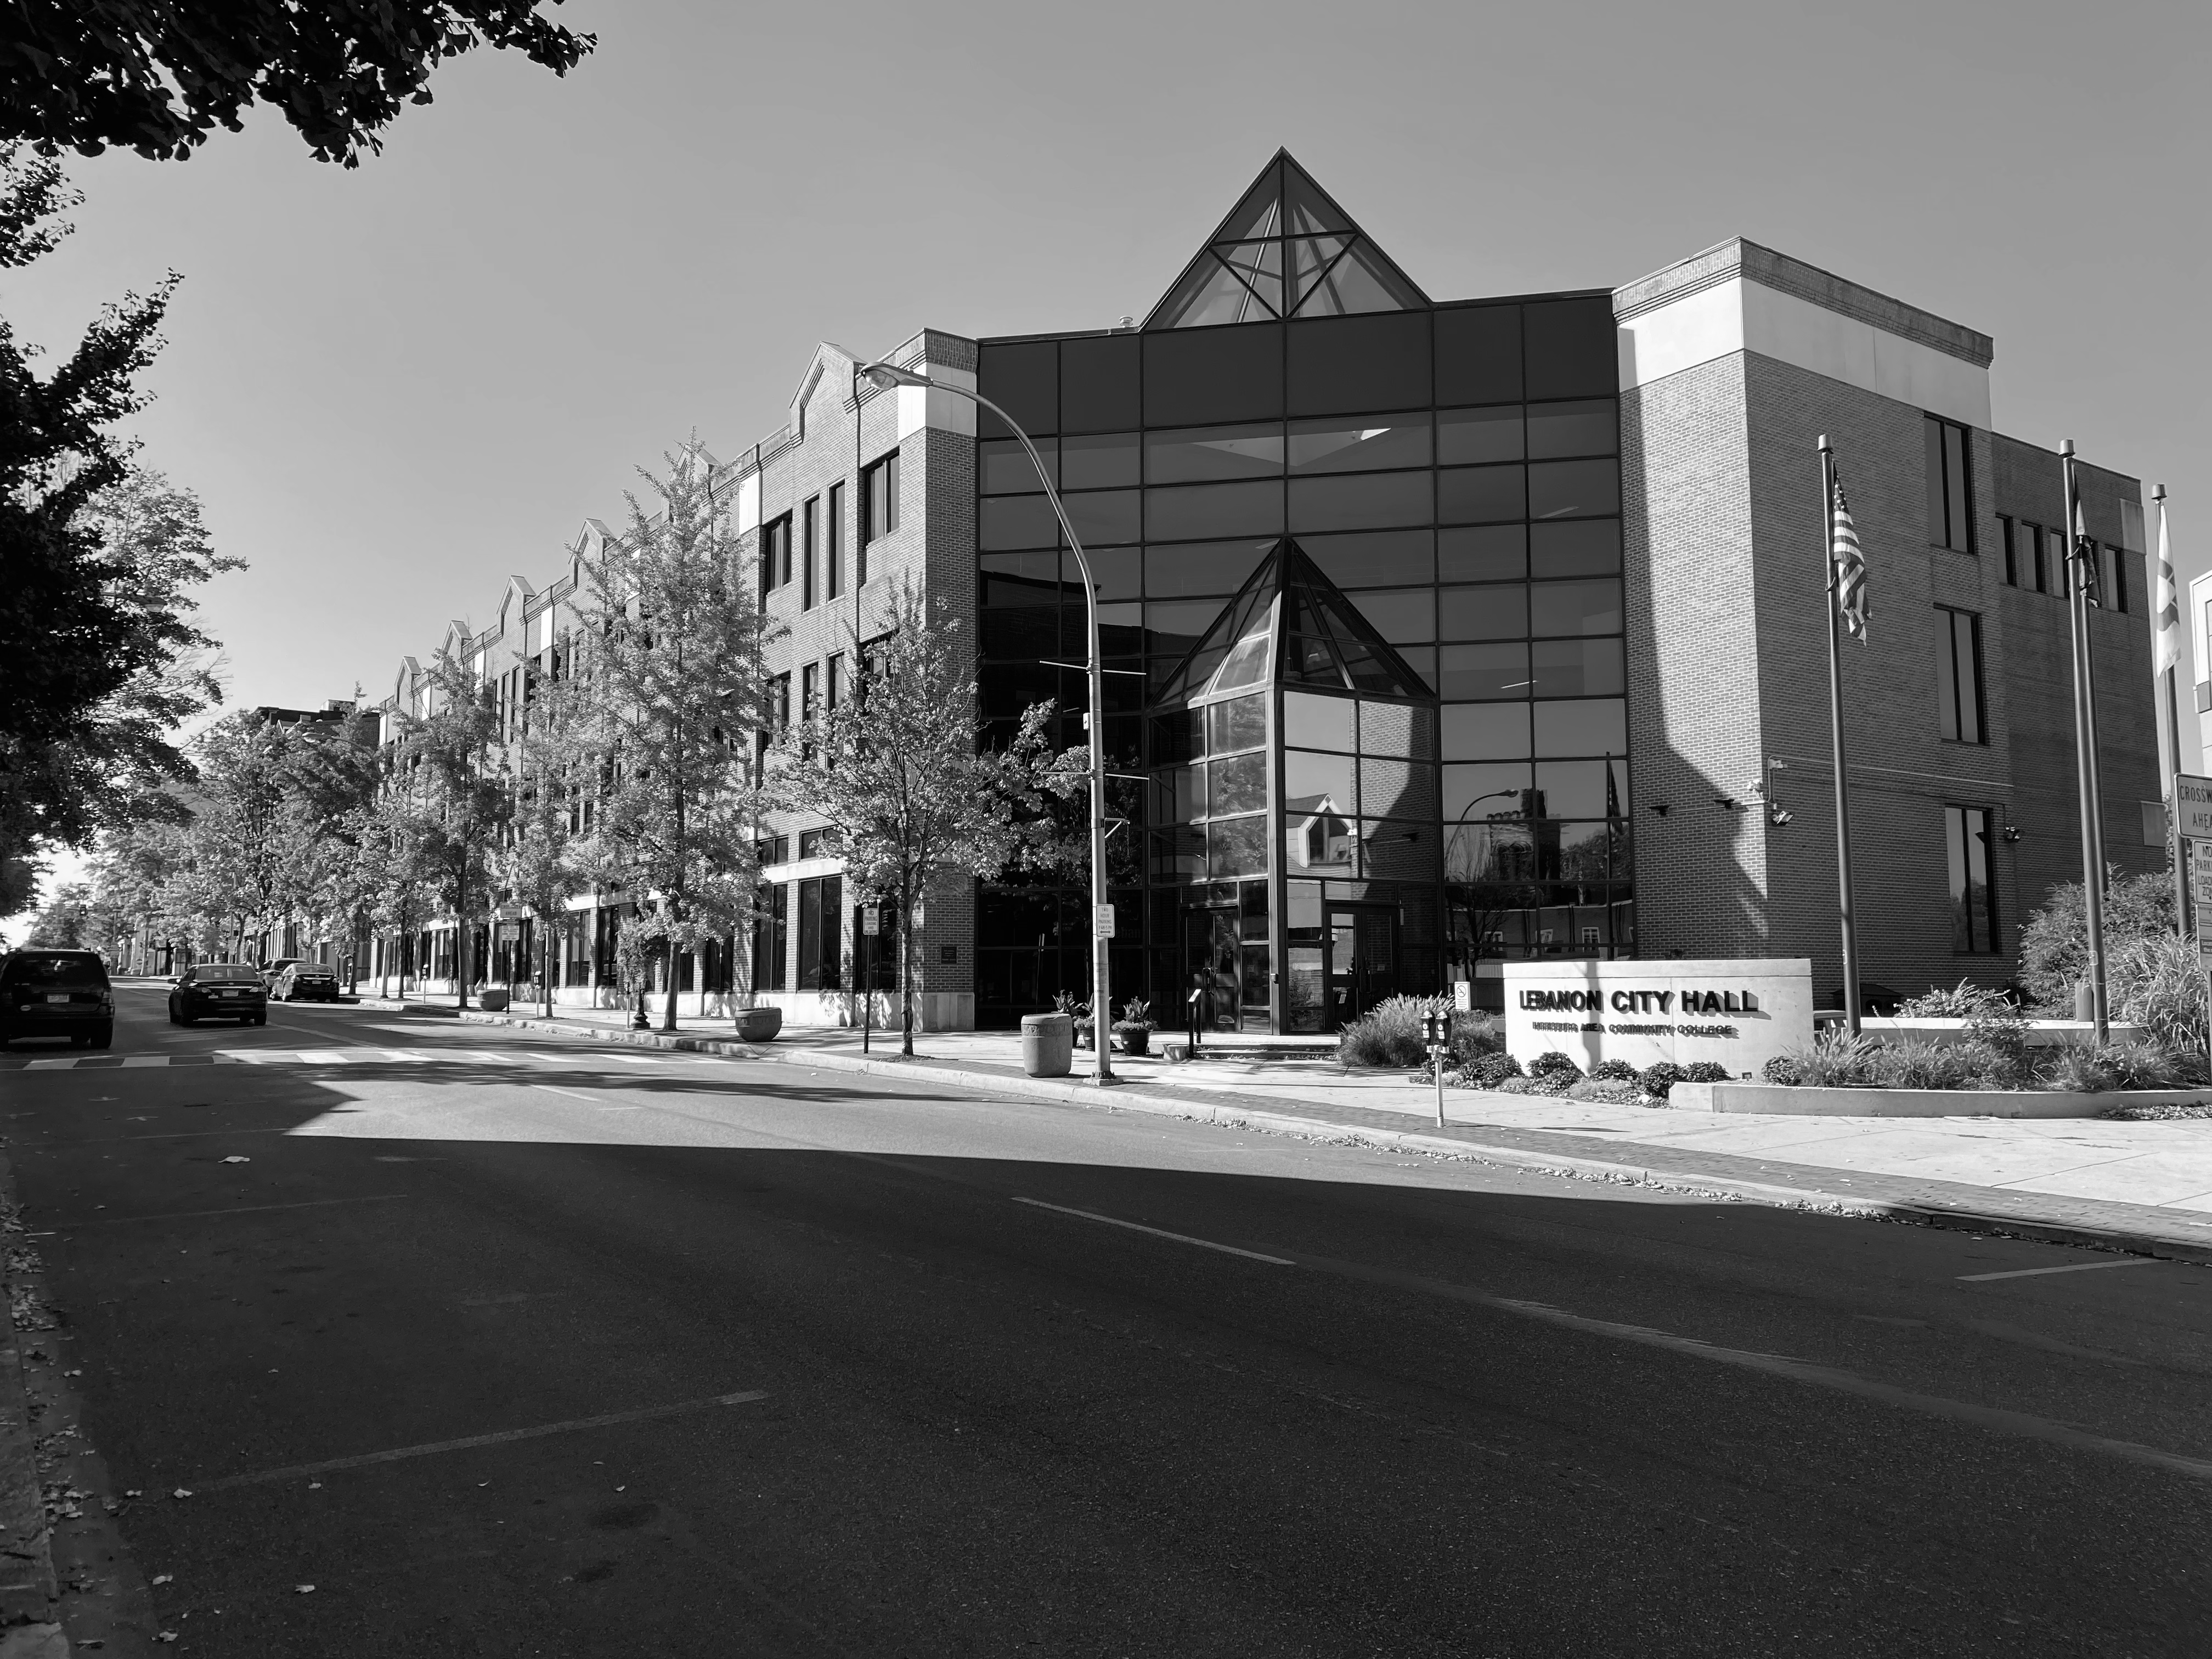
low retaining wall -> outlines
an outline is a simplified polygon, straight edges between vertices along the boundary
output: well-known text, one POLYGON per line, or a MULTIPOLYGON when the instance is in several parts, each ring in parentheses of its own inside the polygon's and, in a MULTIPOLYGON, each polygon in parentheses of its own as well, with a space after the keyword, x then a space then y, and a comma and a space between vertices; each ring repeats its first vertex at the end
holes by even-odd
POLYGON ((2116 1106, 2172 1102, 2212 1103, 2212 1089, 2075 1092, 2025 1091, 1957 1091, 1811 1087, 1743 1083, 1685 1084, 1674 1084, 1668 1102, 1674 1109, 1730 1114, 1887 1117, 2093 1118, 2116 1106))

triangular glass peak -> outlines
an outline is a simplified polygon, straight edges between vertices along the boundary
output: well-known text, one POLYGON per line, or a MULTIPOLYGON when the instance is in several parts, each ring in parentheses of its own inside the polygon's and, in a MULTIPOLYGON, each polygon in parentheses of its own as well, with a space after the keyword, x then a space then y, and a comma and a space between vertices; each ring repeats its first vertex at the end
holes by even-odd
POLYGON ((1420 309, 1430 304, 1424 295, 1285 151, 1279 151, 1148 318, 1146 329, 1196 327, 1291 316, 1310 317, 1420 309))
POLYGON ((1163 706, 1195 706, 1273 683, 1304 689, 1431 702, 1435 694, 1349 599, 1325 575, 1291 538, 1282 538, 1169 678, 1158 701, 1163 706))

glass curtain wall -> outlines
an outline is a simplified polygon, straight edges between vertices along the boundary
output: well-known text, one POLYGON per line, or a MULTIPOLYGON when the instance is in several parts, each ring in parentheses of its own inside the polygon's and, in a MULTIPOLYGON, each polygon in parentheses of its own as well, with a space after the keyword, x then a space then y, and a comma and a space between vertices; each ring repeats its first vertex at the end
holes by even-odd
MULTIPOLYGON (((1632 954, 1614 328, 1607 296, 1576 296, 981 343, 980 386, 1036 437, 1101 585, 1107 679, 1104 731, 1110 771, 1139 775, 1232 753, 1175 756, 1172 723, 1148 720, 1177 667, 1285 536, 1437 696, 1438 773, 1432 803, 1407 809, 1438 863, 1429 942, 1392 941, 1401 990, 1434 993, 1481 957, 1632 954)), ((1290 988, 1337 944, 1328 889, 1285 886, 1252 900, 1191 836, 1212 816, 1139 782, 1114 784, 1114 811, 1128 821, 1109 842, 1116 993, 1147 995, 1162 1025, 1177 1025, 1192 979, 1194 908, 1202 910, 1213 1002, 1224 1008, 1233 975, 1237 1022, 1297 1023, 1290 988), (1272 941, 1273 994, 1248 997, 1247 946, 1272 941)), ((1049 697, 1065 712, 1064 743, 1083 742, 1084 676, 1049 662, 1083 659, 1084 596, 1033 466, 1018 445, 986 416, 978 461, 981 685, 986 715, 1008 731, 1024 707, 1049 697)), ((987 884, 978 915, 978 1021, 1000 1025, 1087 988, 1088 906, 1079 886, 987 884)), ((1286 732, 1264 740, 1285 767, 1282 800, 1326 792, 1304 787, 1334 763, 1302 758, 1293 789, 1289 750, 1365 765, 1364 749, 1291 744, 1286 732)), ((1347 920, 1352 955, 1379 961, 1378 922, 1347 920)), ((1334 830, 1317 814, 1318 858, 1343 857, 1353 829, 1334 830)), ((1328 868, 1298 883, 1352 878, 1328 868)))

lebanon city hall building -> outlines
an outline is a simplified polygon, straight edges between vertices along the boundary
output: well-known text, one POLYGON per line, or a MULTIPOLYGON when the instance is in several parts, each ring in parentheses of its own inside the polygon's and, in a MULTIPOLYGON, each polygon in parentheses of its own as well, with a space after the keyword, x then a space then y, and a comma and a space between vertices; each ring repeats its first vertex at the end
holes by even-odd
MULTIPOLYGON (((1477 1003, 1498 1006, 1500 963, 1536 958, 1809 957, 1823 1001, 1839 981, 1818 437, 1829 436, 1870 570, 1868 641, 1845 643, 1844 674, 1863 978, 1898 991, 2013 976, 2019 922, 2081 866, 2058 455, 1993 429, 1989 336, 1739 239, 1615 289, 1435 300, 1294 161, 1279 153, 1139 323, 1048 335, 975 338, 923 329, 884 358, 1000 404, 1036 439, 1101 586, 1108 763, 1115 786, 1113 992, 1172 1012, 1198 984, 1219 1028, 1323 1032, 1387 996, 1471 980, 1477 1003)), ((1033 702, 1056 700, 1067 744, 1083 743, 1085 608, 1079 578, 1030 460, 994 418, 941 389, 855 387, 855 356, 824 343, 800 375, 786 424, 718 467, 777 622, 776 695, 798 710, 835 701, 902 577, 949 607, 976 646, 982 720, 1011 724, 1033 702)), ((860 977, 887 989, 890 969, 857 952, 856 906, 814 822, 793 817, 763 849, 763 914, 749 935, 673 967, 685 1012, 773 1004, 802 1024, 856 1020, 860 977)), ((1065 883, 963 883, 924 902, 918 1002, 927 1027, 1002 1026, 1088 988, 1090 907, 1079 871, 1065 883)), ((2086 465, 2085 520, 2101 552, 2105 606, 2090 617, 2108 857, 2124 870, 2154 866, 2142 805, 2159 798, 2139 483, 2086 465)), ((513 578, 488 629, 451 623, 443 647, 504 688, 556 644, 576 586, 573 568, 542 590, 513 578)), ((611 1001, 623 904, 599 896, 562 933, 562 996, 611 1001)), ((471 956, 493 981, 528 975, 530 919, 508 906, 479 930, 471 956)), ((451 926, 416 939, 410 959, 452 973, 451 926)), ((410 659, 386 708, 408 707, 426 679, 410 659)), ((392 970, 401 942, 379 939, 365 968, 392 970)), ((592 556, 609 532, 591 521, 574 550, 592 556)))

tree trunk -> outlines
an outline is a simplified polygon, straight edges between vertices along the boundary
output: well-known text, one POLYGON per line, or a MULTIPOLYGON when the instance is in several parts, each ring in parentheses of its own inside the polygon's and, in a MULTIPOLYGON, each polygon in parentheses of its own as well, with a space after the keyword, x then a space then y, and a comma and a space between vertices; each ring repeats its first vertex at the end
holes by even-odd
POLYGON ((677 1030, 678 977, 678 951, 675 939, 671 938, 664 939, 664 956, 665 963, 667 988, 662 1029, 665 1034, 672 1034, 677 1030))
POLYGON ((902 878, 901 885, 902 911, 900 921, 902 950, 901 954, 902 1057, 912 1058, 914 1051, 914 1019, 912 980, 915 948, 912 922, 912 890, 910 882, 902 878))
POLYGON ((549 1019, 552 1018, 554 991, 550 976, 550 940, 544 930, 541 928, 538 940, 539 976, 544 1017, 549 1019))
POLYGON ((464 849, 457 867, 455 964, 457 1011, 465 1012, 468 1007, 470 927, 466 919, 466 854, 464 849))

